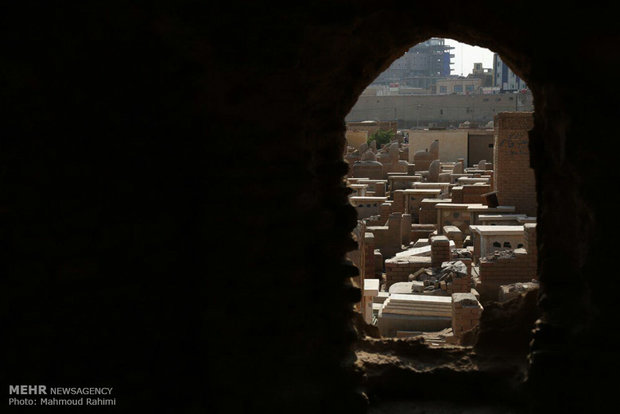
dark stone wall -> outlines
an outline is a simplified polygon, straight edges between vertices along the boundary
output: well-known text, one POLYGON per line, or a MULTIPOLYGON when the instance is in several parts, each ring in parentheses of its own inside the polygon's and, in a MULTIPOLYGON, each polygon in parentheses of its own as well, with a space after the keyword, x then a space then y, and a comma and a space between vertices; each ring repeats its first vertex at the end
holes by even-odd
POLYGON ((343 184, 344 117, 366 85, 410 46, 431 36, 449 37, 494 49, 530 84, 537 112, 530 147, 538 184, 540 265, 544 319, 534 341, 530 382, 537 406, 556 399, 585 401, 602 396, 615 381, 614 281, 599 271, 602 262, 613 257, 609 234, 617 234, 607 193, 593 187, 611 188, 618 145, 608 124, 618 116, 619 103, 599 96, 591 83, 593 64, 610 71, 619 64, 612 51, 618 36, 613 12, 589 6, 542 11, 534 1, 518 1, 500 10, 495 2, 339 1, 296 2, 280 8, 233 0, 216 8, 207 1, 163 1, 145 5, 91 2, 74 6, 24 3, 0 16, 10 35, 2 37, 2 96, 5 110, 0 151, 0 229, 7 308, 8 380, 11 384, 107 385, 116 387, 119 411, 244 412, 266 407, 275 412, 358 411, 365 403, 353 365, 351 307, 360 293, 345 282, 356 270, 343 262, 344 253, 355 246, 349 234, 356 221, 343 184), (579 399, 578 389, 586 382, 602 392, 579 399))

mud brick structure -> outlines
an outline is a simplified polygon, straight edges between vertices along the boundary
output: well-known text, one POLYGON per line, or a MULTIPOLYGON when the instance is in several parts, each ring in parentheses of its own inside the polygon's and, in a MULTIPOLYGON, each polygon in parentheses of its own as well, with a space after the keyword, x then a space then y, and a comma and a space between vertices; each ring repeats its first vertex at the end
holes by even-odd
POLYGON ((500 204, 505 205, 514 205, 518 212, 532 216, 536 216, 536 193, 534 172, 530 165, 530 156, 528 132, 533 126, 534 118, 531 112, 498 113, 495 118, 495 128, 496 132, 494 145, 495 189, 497 191, 500 204))
POLYGON ((384 259, 394 256, 395 253, 401 250, 401 245, 402 235, 401 231, 402 223, 402 214, 397 212, 398 213, 391 213, 388 218, 385 226, 368 226, 365 231, 373 233, 375 242, 375 248, 380 250, 384 259))
POLYGON ((452 187, 451 192, 451 198, 452 202, 457 203, 463 203, 464 196, 463 193, 463 186, 461 185, 457 185, 452 187))
POLYGON ((354 190, 354 196, 366 196, 366 191, 368 187, 368 185, 364 184, 358 184, 350 183, 349 182, 348 187, 354 190))
POLYGON ((458 343, 465 332, 470 330, 478 325, 483 308, 474 295, 468 291, 467 293, 452 293, 452 329, 458 343))
POLYGON ((391 205, 391 211, 394 212, 405 213, 407 209, 407 201, 405 193, 406 190, 395 190, 393 193, 393 201, 391 205))
POLYGON ((395 190, 403 190, 413 188, 415 182, 419 182, 422 178, 420 176, 398 175, 393 175, 388 177, 387 182, 388 180, 388 188, 392 196, 395 190))
POLYGON ((526 218, 526 215, 522 214, 479 214, 477 220, 480 225, 515 225, 524 224, 519 221, 520 218, 526 218))
POLYGON ((420 203, 419 220, 419 224, 438 224, 438 217, 436 208, 436 204, 441 203, 452 203, 452 199, 425 198, 424 198, 420 203))
POLYGON ((377 196, 385 196, 386 192, 386 182, 382 180, 378 180, 374 182, 374 195, 377 196))
POLYGON ((378 296, 380 283, 380 279, 363 279, 363 288, 364 292, 363 297, 361 303, 361 309, 363 309, 363 316, 366 323, 372 323, 372 307, 374 298, 378 296))
POLYGON ((448 194, 450 185, 449 183, 433 182, 416 182, 414 183, 413 184, 413 188, 416 189, 440 189, 442 195, 444 194, 448 194))
POLYGON ((511 214, 515 212, 515 206, 503 206, 491 207, 486 205, 482 205, 476 206, 472 205, 468 207, 468 211, 471 219, 470 224, 475 225, 479 224, 478 219, 479 215, 486 214, 502 214, 506 213, 511 214))
MULTIPOLYGON (((490 192, 491 186, 487 184, 481 185, 462 185, 462 203, 478 203, 487 204, 486 199, 481 195, 490 192)), ((456 204, 459 201, 455 201, 456 204)))
POLYGON ((464 235, 463 234, 458 227, 454 226, 444 226, 443 229, 443 233, 449 240, 453 240, 457 248, 462 248, 463 246, 464 235))
POLYGON ((360 261, 362 264, 360 271, 362 279, 373 278, 375 274, 375 250, 374 235, 370 232, 364 232, 363 245, 361 249, 361 257, 360 261))
POLYGON ((411 241, 411 234, 412 216, 409 214, 402 214, 401 219, 401 245, 408 246, 411 241))
POLYGON ((443 262, 450 260, 451 255, 450 246, 450 242, 448 238, 444 236, 435 236, 431 238, 431 263, 432 267, 440 267, 443 262))
POLYGON ((522 248, 518 248, 510 252, 497 252, 486 257, 481 258, 479 262, 479 276, 481 284, 475 288, 479 291, 483 301, 492 300, 497 300, 500 286, 520 282, 528 282, 536 278, 535 267, 535 262, 536 258, 528 255, 526 249, 522 248))
POLYGON ((381 206, 387 199, 387 197, 363 196, 351 196, 350 199, 351 204, 355 207, 359 218, 361 219, 376 215, 380 215, 381 211, 381 206))
POLYGON ((447 291, 449 294, 458 293, 470 293, 472 288, 472 280, 471 276, 466 276, 468 277, 456 278, 454 279, 448 284, 447 291))
POLYGON ((412 256, 410 257, 395 257, 385 260, 386 286, 388 289, 392 284, 400 282, 407 282, 409 275, 414 273, 420 269, 430 267, 431 265, 431 257, 425 256, 412 256))
POLYGON ((412 215, 415 222, 419 222, 419 212, 422 200, 429 198, 438 198, 442 191, 441 189, 421 188, 413 188, 415 189, 402 190, 405 192, 403 193, 405 208, 404 206, 405 211, 412 215))
POLYGON ((349 164, 349 175, 352 177, 358 177, 372 179, 380 179, 384 178, 384 173, 383 175, 384 168, 383 164, 377 161, 377 158, 373 152, 367 149, 361 156, 362 157, 358 160, 352 157, 348 157, 347 161, 349 164))
POLYGON ((433 161, 439 159, 439 141, 435 139, 431 144, 429 149, 423 151, 421 150, 414 153, 413 159, 415 167, 415 172, 422 171, 428 171, 430 166, 433 161))
POLYGON ((524 227, 519 225, 512 226, 506 225, 485 226, 479 225, 470 226, 474 247, 474 252, 473 257, 475 262, 480 258, 488 255, 497 250, 506 249, 513 249, 525 247, 525 236, 524 227))
POLYGON ((392 202, 386 202, 381 204, 379 209, 380 213, 380 221, 382 221, 384 225, 387 221, 389 217, 392 210, 392 202))
POLYGON ((474 204, 458 203, 438 203, 434 206, 437 211, 437 219, 438 231, 443 231, 443 227, 448 225, 457 227, 465 234, 469 234, 470 216, 469 207, 483 206, 479 203, 474 204))
POLYGON ((437 227, 435 224, 412 224, 411 229, 411 240, 415 242, 419 239, 428 239, 432 233, 436 231, 437 227))
MULTIPOLYGON (((271 7, 259 2, 235 0, 218 3, 217 14, 209 1, 88 2, 88 6, 22 0, 2 9, 3 112, 0 187, 0 238, 8 315, 3 334, 7 346, 6 379, 25 384, 109 385, 119 390, 119 409, 129 412, 329 412, 361 414, 379 400, 407 399, 419 411, 417 396, 478 404, 507 403, 531 405, 532 412, 604 412, 617 405, 618 371, 617 291, 601 281, 618 249, 609 236, 620 234, 616 208, 602 188, 615 189, 620 141, 612 137, 620 98, 589 80, 620 66, 616 4, 584 1, 576 7, 543 7, 540 1, 522 0, 500 8, 497 1, 299 1, 271 7), (435 35, 495 50, 529 86, 536 105, 526 147, 536 182, 537 211, 526 213, 537 218, 541 318, 524 332, 533 332, 528 357, 522 356, 527 383, 515 383, 501 366, 487 373, 478 365, 442 364, 456 353, 469 359, 468 351, 411 349, 429 369, 407 377, 404 387, 381 388, 368 371, 359 369, 352 306, 363 295, 348 282, 359 271, 344 261, 345 253, 357 247, 350 234, 357 220, 345 186, 345 118, 366 86, 410 47, 435 35), (229 295, 213 295, 214 288, 234 292, 236 303, 277 303, 280 311, 268 315, 230 304, 229 295), (218 185, 216 177, 225 177, 236 185, 218 185)), ((385 341, 386 354, 401 345, 385 341)), ((496 180, 501 173, 502 163, 494 161, 496 180)), ((404 366, 401 360, 382 371, 404 366)))

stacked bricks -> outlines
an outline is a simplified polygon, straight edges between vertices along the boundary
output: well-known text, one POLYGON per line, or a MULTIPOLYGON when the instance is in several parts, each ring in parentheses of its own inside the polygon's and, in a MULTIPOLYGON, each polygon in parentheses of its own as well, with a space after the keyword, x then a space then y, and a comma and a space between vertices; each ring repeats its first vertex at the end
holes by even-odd
POLYGON ((385 196, 385 182, 375 182, 374 185, 374 190, 375 196, 385 196))
POLYGON ((487 177, 488 175, 489 181, 489 185, 491 185, 491 188, 495 188, 494 185, 494 170, 490 169, 487 169, 482 176, 483 177, 487 177))
POLYGON ((404 190, 404 196, 405 198, 403 203, 406 209, 404 212, 412 214, 413 218, 417 223, 419 220, 419 214, 421 203, 424 200, 428 198, 439 197, 443 190, 439 188, 416 188, 404 190))
POLYGON ((481 285, 479 290, 483 300, 498 300, 499 286, 520 282, 530 282, 536 275, 536 268, 532 266, 531 259, 524 248, 514 249, 514 257, 495 257, 492 255, 480 259, 479 274, 481 285))
POLYGON ((389 215, 386 226, 372 227, 368 227, 367 230, 373 232, 376 248, 380 249, 384 257, 390 257, 401 250, 401 216, 403 215, 397 212, 389 215))
POLYGON ((431 258, 422 256, 410 256, 412 257, 398 258, 395 257, 385 260, 386 280, 386 285, 388 289, 393 284, 399 282, 407 282, 410 274, 414 273, 420 269, 428 267, 431 265, 431 258))
POLYGON ((443 229, 443 234, 445 234, 448 239, 454 241, 456 249, 457 248, 462 248, 463 246, 464 235, 463 234, 459 228, 455 226, 444 226, 443 229))
POLYGON ((411 234, 412 218, 410 214, 403 214, 401 217, 401 244, 407 246, 411 243, 411 234))
POLYGON ((449 294, 458 293, 470 293, 471 291, 472 278, 468 275, 467 277, 458 278, 454 278, 451 283, 448 284, 447 290, 449 294))
POLYGON ((382 203, 380 207, 380 216, 382 223, 386 223, 389 217, 391 210, 391 203, 382 203))
POLYGON ((384 266, 383 260, 383 256, 379 249, 375 249, 374 252, 374 273, 380 276, 383 272, 383 264, 384 266))
POLYGON ((453 333, 459 343, 464 333, 478 325, 483 309, 481 305, 473 294, 468 292, 469 293, 452 293, 452 327, 453 333))
POLYGON ((485 205, 487 204, 486 199, 481 195, 491 191, 491 185, 463 185, 462 188, 462 201, 456 202, 454 203, 481 203, 485 205))
POLYGON ((391 211, 394 212, 404 213, 406 208, 405 191, 403 190, 395 190, 393 193, 393 202, 391 207, 391 211))
POLYGON ((369 232, 364 232, 364 244, 362 252, 363 257, 362 260, 362 274, 363 278, 374 278, 375 272, 375 250, 374 235, 369 232))
POLYGON ((446 261, 450 261, 451 254, 450 247, 449 239, 445 236, 435 236, 431 238, 431 265, 433 268, 440 267, 442 263, 446 261))
POLYGON ((537 208, 534 171, 530 168, 529 141, 528 131, 533 128, 533 112, 504 112, 495 116, 494 171, 494 177, 495 189, 498 193, 498 197, 501 205, 510 205, 515 206, 517 211, 524 213, 530 216, 535 216, 537 208))
POLYGON ((456 186, 452 188, 451 192, 451 196, 452 202, 457 203, 463 203, 464 196, 463 191, 463 186, 456 186))
POLYGON ((420 205, 419 216, 419 224, 437 224, 437 211, 435 207, 436 203, 442 203, 451 202, 451 199, 434 199, 426 198, 421 201, 420 205))
POLYGON ((411 236, 411 241, 416 241, 419 239, 428 239, 432 233, 436 230, 436 224, 413 224, 410 226, 411 236))

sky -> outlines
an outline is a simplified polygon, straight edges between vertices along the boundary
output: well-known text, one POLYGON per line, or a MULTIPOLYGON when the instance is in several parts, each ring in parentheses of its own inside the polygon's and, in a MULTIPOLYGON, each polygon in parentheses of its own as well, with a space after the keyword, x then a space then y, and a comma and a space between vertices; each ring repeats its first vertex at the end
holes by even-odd
POLYGON ((488 49, 470 45, 451 39, 445 39, 446 44, 456 48, 451 51, 455 56, 452 60, 453 64, 451 66, 452 70, 451 75, 466 75, 472 72, 474 62, 483 62, 483 68, 493 68, 493 52, 488 49))

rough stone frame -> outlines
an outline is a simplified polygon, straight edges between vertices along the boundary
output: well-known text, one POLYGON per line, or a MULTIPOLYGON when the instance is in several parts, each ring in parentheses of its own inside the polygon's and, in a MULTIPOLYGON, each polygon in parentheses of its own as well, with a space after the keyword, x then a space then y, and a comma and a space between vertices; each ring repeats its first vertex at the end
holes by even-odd
POLYGON ((3 245, 8 247, 11 319, 9 377, 32 383, 113 383, 124 392, 125 408, 192 412, 214 406, 230 413, 267 408, 279 412, 356 412, 364 406, 354 365, 351 305, 360 293, 343 282, 356 271, 341 260, 353 246, 349 235, 356 222, 342 180, 343 119, 365 86, 410 46, 435 34, 498 51, 532 89, 536 108, 535 128, 530 134, 530 149, 538 185, 541 306, 545 313, 533 344, 530 374, 534 404, 594 410, 615 397, 618 333, 607 328, 616 324, 616 291, 595 278, 615 253, 607 235, 618 229, 604 220, 616 214, 606 195, 590 184, 602 182, 604 188, 614 188, 613 174, 604 167, 617 163, 618 140, 607 139, 609 120, 617 119, 619 100, 572 80, 590 72, 589 61, 608 68, 618 67, 618 57, 609 52, 616 47, 617 25, 613 9, 589 4, 545 10, 534 0, 515 1, 505 9, 488 0, 464 2, 339 1, 291 2, 275 10, 253 2, 232 0, 216 14, 207 2, 159 2, 153 6, 97 4, 81 9, 24 3, 18 14, 3 14, 8 31, 2 69, 7 78, 6 140, 0 153, 3 245), (262 312, 247 313, 212 292, 214 279, 236 293, 236 298, 278 302, 282 310, 265 326, 262 312), (554 42, 553 54, 538 46, 541 39, 554 42), (246 200, 256 200, 253 217, 247 217, 246 200), (89 344, 99 358, 89 359, 83 344, 89 344), (214 190, 213 177, 225 177, 225 183, 214 190), (565 61, 567 69, 557 74, 554 64, 565 61), (595 134, 606 146, 591 146, 595 134), (529 14, 527 19, 514 18, 517 10, 529 14), (216 144, 204 137, 228 137, 216 144), (242 244, 243 255, 233 254, 242 244))

